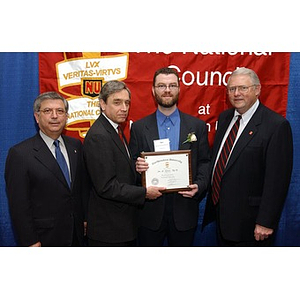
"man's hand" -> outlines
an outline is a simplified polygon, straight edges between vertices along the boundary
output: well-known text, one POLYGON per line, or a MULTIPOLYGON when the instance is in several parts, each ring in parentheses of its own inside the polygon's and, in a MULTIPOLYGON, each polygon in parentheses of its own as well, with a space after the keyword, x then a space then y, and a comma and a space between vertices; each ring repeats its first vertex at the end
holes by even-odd
POLYGON ((269 228, 256 224, 254 232, 254 236, 257 242, 258 241, 263 241, 263 240, 268 238, 272 233, 273 235, 273 229, 269 228))
POLYGON ((30 247, 41 247, 41 242, 38 242, 34 244, 29 246, 30 247))
POLYGON ((146 190, 146 198, 150 200, 154 200, 161 196, 162 196, 161 190, 162 191, 166 189, 163 187, 149 186, 146 190))
POLYGON ((138 157, 136 163, 136 171, 140 173, 141 174, 143 172, 147 171, 147 170, 149 167, 148 163, 146 162, 144 158, 138 157))
POLYGON ((198 185, 196 184, 191 184, 193 185, 189 185, 189 188, 192 190, 184 191, 177 192, 180 194, 184 197, 189 198, 195 197, 194 196, 198 191, 198 185))

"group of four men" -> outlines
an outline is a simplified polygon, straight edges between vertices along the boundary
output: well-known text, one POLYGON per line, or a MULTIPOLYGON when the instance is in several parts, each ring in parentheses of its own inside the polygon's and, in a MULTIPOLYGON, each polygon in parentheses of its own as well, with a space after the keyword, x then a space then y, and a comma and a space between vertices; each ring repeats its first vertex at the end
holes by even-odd
POLYGON ((228 97, 233 107, 219 115, 218 127, 212 151, 209 146, 206 124, 202 120, 179 111, 177 106, 180 90, 179 76, 173 68, 161 68, 154 74, 152 92, 157 104, 157 110, 152 114, 132 124, 129 145, 120 126, 127 118, 130 106, 131 94, 127 86, 121 81, 109 81, 103 86, 99 96, 101 113, 89 130, 82 145, 79 140, 61 135, 67 120, 68 102, 56 92, 49 92, 39 95, 34 103, 34 115, 40 130, 36 135, 11 148, 6 161, 5 177, 12 221, 19 245, 24 246, 78 246, 83 244, 84 234, 88 235, 88 246, 162 246, 166 238, 169 246, 192 246, 198 222, 199 202, 207 195, 203 227, 212 221, 217 220, 217 235, 220 246, 266 246, 272 244, 288 189, 291 176, 293 151, 292 135, 289 123, 285 118, 265 107, 259 100, 261 88, 259 79, 253 69, 239 68, 232 73, 227 84, 228 97), (155 151, 154 141, 168 139, 171 150, 191 150, 192 183, 188 190, 166 193, 163 186, 141 186, 141 175, 150 167, 140 153, 155 151), (64 158, 68 175, 64 175, 61 165, 61 153, 64 158), (192 132, 195 139, 185 142, 192 132))

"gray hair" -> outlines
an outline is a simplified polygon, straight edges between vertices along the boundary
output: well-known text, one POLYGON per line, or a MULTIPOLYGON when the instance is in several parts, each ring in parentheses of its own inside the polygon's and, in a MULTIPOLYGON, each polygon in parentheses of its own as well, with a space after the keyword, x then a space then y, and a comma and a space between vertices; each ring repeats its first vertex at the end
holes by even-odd
POLYGON ((228 86, 231 78, 231 77, 239 75, 245 75, 249 76, 254 86, 255 85, 260 85, 260 81, 258 75, 251 69, 243 67, 236 69, 231 75, 228 80, 228 84, 227 82, 228 86))
POLYGON ((59 100, 63 101, 65 108, 66 112, 68 112, 69 106, 68 101, 58 93, 53 91, 49 91, 51 92, 46 92, 41 94, 36 98, 34 102, 33 107, 34 112, 39 112, 39 111, 41 107, 41 103, 46 100, 59 100))
POLYGON ((101 89, 101 91, 99 95, 99 100, 101 100, 101 99, 106 103, 109 96, 117 92, 119 92, 123 90, 124 88, 129 93, 129 97, 131 100, 131 93, 129 89, 125 83, 121 81, 113 80, 105 83, 101 89))

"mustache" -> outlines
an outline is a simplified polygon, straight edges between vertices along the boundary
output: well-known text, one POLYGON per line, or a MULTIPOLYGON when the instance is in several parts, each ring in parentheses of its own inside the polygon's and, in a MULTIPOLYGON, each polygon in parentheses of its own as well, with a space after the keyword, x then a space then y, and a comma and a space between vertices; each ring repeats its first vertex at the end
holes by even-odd
POLYGON ((161 96, 161 97, 168 96, 173 96, 173 94, 169 91, 165 91, 161 96))

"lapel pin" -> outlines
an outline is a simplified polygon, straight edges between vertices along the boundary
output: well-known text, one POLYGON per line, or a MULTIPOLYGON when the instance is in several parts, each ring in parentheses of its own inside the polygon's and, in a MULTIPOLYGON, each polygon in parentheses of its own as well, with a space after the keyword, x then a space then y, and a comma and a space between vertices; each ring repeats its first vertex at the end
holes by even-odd
POLYGON ((74 152, 77 153, 77 150, 75 148, 74 152))
POLYGON ((251 131, 250 130, 249 135, 252 135, 253 133, 253 131, 251 131))

